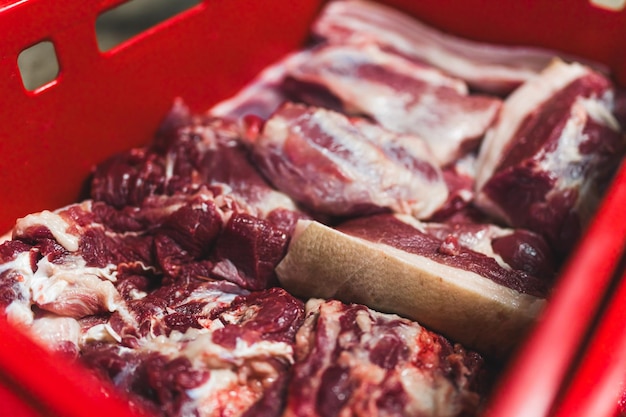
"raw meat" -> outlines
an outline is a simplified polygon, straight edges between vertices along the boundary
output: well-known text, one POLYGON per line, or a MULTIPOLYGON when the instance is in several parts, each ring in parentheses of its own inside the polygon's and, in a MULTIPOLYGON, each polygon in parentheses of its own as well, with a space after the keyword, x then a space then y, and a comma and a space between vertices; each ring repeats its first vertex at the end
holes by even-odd
POLYGON ((472 206, 472 202, 474 198, 475 169, 476 161, 476 153, 472 152, 459 159, 443 168, 442 173, 449 192, 447 201, 434 213, 426 220, 436 222, 450 221, 451 222, 466 222, 460 217, 469 216, 467 220, 477 219, 485 216, 472 206))
MULTIPOLYGON (((282 286, 295 295, 302 297, 336 298, 343 301, 364 304, 376 310, 395 313, 412 319, 468 347, 490 356, 506 357, 542 311, 553 276, 546 274, 540 278, 506 264, 504 258, 513 259, 516 255, 505 247, 499 250, 487 246, 492 239, 476 233, 441 232, 408 216, 380 214, 346 221, 334 229, 317 222, 300 221, 285 257, 277 267, 278 278, 282 286), (320 262, 320 259, 332 259, 332 262, 320 262)), ((517 235, 518 239, 533 248, 536 242, 517 235)), ((492 232, 493 238, 509 236, 511 232, 492 232)), ((545 263, 541 262, 532 271, 546 272, 545 263)), ((536 252, 546 249, 539 244, 536 252)))
POLYGON ((339 102, 341 109, 350 114, 369 116, 388 129, 402 133, 410 133, 422 137, 430 146, 440 165, 445 165, 476 148, 485 131, 496 117, 500 106, 500 100, 494 97, 470 95, 464 82, 451 77, 432 67, 408 60, 400 56, 385 52, 373 44, 356 45, 338 45, 320 46, 310 51, 308 58, 288 69, 288 75, 297 81, 291 88, 292 95, 310 102, 328 107, 328 96, 339 102))
POLYGON ((294 360, 293 353, 294 335, 303 318, 302 303, 279 289, 270 290, 248 294, 235 286, 217 282, 196 282, 161 287, 139 299, 127 300, 126 309, 120 309, 108 319, 96 324, 87 320, 83 324, 84 339, 80 347, 81 361, 107 379, 155 415, 170 416, 211 416, 224 415, 239 416, 250 415, 250 410, 267 406, 265 398, 270 397, 279 400, 272 404, 266 415, 280 416, 288 370, 294 360))
POLYGON ((350 119, 343 115, 326 109, 285 103, 265 124, 259 137, 253 141, 254 157, 259 167, 276 187, 316 213, 334 216, 351 216, 385 210, 412 214, 420 218, 429 216, 447 199, 448 191, 440 170, 432 161, 432 155, 424 142, 414 136, 396 134, 364 119, 350 119))
POLYGON ((284 194, 276 191, 263 178, 249 160, 249 153, 241 139, 243 132, 235 121, 214 117, 191 116, 183 104, 179 101, 174 107, 155 139, 149 146, 132 150, 115 156, 97 166, 90 184, 91 197, 97 201, 103 201, 117 208, 140 205, 146 197, 157 195, 191 194, 203 187, 228 196, 229 204, 234 205, 237 209, 262 218, 269 216, 273 210, 284 210, 297 211, 294 202, 284 194))
POLYGON ((306 304, 306 320, 297 333, 296 354, 297 360, 294 366, 293 379, 289 386, 285 417, 307 417, 348 415, 359 416, 454 416, 475 414, 481 402, 480 370, 483 362, 480 356, 457 345, 453 345, 444 338, 423 328, 416 323, 394 315, 378 313, 361 305, 349 305, 338 302, 313 299, 306 304))
MULTIPOLYGON (((66 356, 76 358, 131 397, 131 401, 157 415, 172 416, 196 415, 280 416, 290 395, 286 391, 294 359, 293 339, 303 320, 302 302, 275 286, 275 265, 282 259, 297 222, 306 217, 286 195, 273 189, 248 161, 249 151, 240 139, 240 127, 220 118, 191 117, 183 107, 176 107, 151 145, 114 156, 96 168, 92 180, 91 199, 56 210, 30 214, 17 222, 9 239, 0 245, 0 306, 13 324, 32 332, 35 340, 66 356)), ((337 115, 367 143, 375 143, 374 149, 400 168, 420 174, 424 168, 443 191, 442 202, 447 193, 438 167, 404 153, 401 144, 429 160, 429 149, 417 138, 391 133, 368 121, 337 115)), ((426 366, 439 366, 437 357, 428 358, 426 366)))
POLYGON ((163 224, 164 233, 155 240, 158 253, 163 262, 160 267, 168 271, 179 271, 182 263, 200 259, 206 274, 214 278, 223 278, 249 289, 268 288, 275 280, 272 266, 279 261, 297 219, 309 217, 298 209, 292 199, 272 188, 250 162, 248 149, 241 140, 241 130, 235 122, 213 117, 191 117, 179 102, 154 141, 150 146, 114 156, 97 167, 92 178, 91 195, 94 201, 106 203, 124 212, 133 211, 127 217, 142 231, 163 220, 157 217, 163 207, 170 207, 172 217, 163 224), (206 233, 220 233, 219 239, 196 243, 190 238, 189 233, 199 234, 211 224, 217 229, 206 233), (172 240, 185 251, 185 255, 162 253, 172 248, 168 241, 172 240), (211 215, 202 213, 208 208, 220 208, 211 215), (182 207, 197 197, 196 207, 182 207))
POLYGON ((112 310, 116 297, 111 285, 119 274, 134 270, 151 271, 165 281, 187 280, 191 278, 224 278, 250 289, 267 288, 275 282, 273 267, 283 256, 290 234, 282 220, 275 224, 270 218, 262 219, 236 210, 227 197, 202 188, 192 195, 152 196, 144 199, 141 206, 128 206, 119 210, 100 202, 90 200, 54 211, 29 215, 16 223, 12 238, 23 243, 19 273, 22 278, 16 282, 25 305, 16 311, 26 314, 33 303, 45 310, 70 316, 112 310), (249 245, 245 258, 230 256, 236 248, 249 245), (225 274, 222 267, 226 262, 231 268, 225 274), (244 227, 233 227, 241 222, 245 218, 244 227), (249 244, 263 240, 263 245, 249 244))
MULTIPOLYGON (((13 324, 34 333, 34 338, 52 349, 81 360, 156 415, 170 416, 199 415, 244 415, 251 410, 266 410, 269 415, 279 415, 289 367, 293 361, 293 340, 303 317, 303 304, 279 288, 251 292, 227 281, 216 281, 211 247, 227 247, 247 238, 256 231, 242 231, 223 224, 223 213, 210 198, 212 194, 200 191, 190 196, 160 197, 152 196, 144 199, 141 207, 126 207, 121 210, 90 200, 51 212, 47 211, 27 216, 16 223, 12 239, 0 245, 1 263, 0 307, 13 324), (230 401, 233 392, 237 392, 237 401, 230 401)), ((249 271, 250 280, 241 282, 251 288, 267 287, 274 267, 265 260, 281 258, 287 241, 284 232, 274 227, 275 244, 261 232, 262 249, 254 245, 244 258, 231 261, 237 265, 264 265, 258 270, 249 271)), ((246 224, 258 224, 259 219, 246 215, 246 224)), ((242 215, 234 212, 230 217, 230 222, 242 215)))
POLYGON ((427 63, 441 69, 451 75, 464 80, 474 89, 491 93, 502 94, 508 93, 541 71, 557 56, 556 52, 537 48, 502 46, 477 42, 449 35, 426 25, 410 16, 388 6, 369 1, 355 0, 330 2, 313 25, 313 32, 319 37, 331 43, 351 43, 374 42, 384 49, 388 49, 422 63, 427 63))
MULTIPOLYGON (((297 221, 305 217, 285 195, 271 188, 248 162, 246 148, 239 140, 239 129, 222 119, 191 118, 179 108, 168 120, 152 145, 112 157, 94 170, 92 198, 54 211, 36 212, 17 221, 10 239, 0 244, 0 306, 13 324, 32 333, 34 339, 51 349, 78 360, 126 394, 134 404, 160 416, 236 416, 281 416, 289 397, 303 398, 306 391, 286 393, 294 361, 294 338, 303 320, 303 303, 275 285, 275 266, 283 257, 297 221)), ((464 383, 446 369, 457 362, 470 379, 479 372, 481 359, 476 354, 457 360, 464 352, 407 320, 398 319, 436 341, 433 348, 447 351, 444 365, 439 356, 422 358, 424 366, 432 369, 439 381, 449 380, 444 391, 432 386, 422 407, 427 407, 431 396, 448 396, 455 382, 464 383)), ((349 121, 362 130, 363 141, 374 141, 382 131, 390 141, 378 150, 399 166, 413 168, 421 166, 392 145, 398 138, 366 120, 349 121)), ((458 393, 460 403, 448 405, 452 413, 473 410, 480 396, 461 387, 458 393)), ((420 141, 412 137, 407 147, 428 150, 420 141)), ((419 404, 419 398, 410 398, 409 404, 419 404)))
POLYGON ((582 65, 556 61, 540 75, 523 85, 505 101, 499 120, 488 133, 481 147, 477 169, 475 203, 484 211, 511 226, 526 228, 543 234, 560 253, 568 253, 591 217, 610 179, 626 150, 625 138, 613 114, 613 91, 610 80, 582 65))
POLYGON ((553 251, 542 236, 531 231, 520 229, 513 230, 499 227, 494 224, 466 222, 442 223, 429 222, 422 224, 424 232, 444 242, 440 248, 444 253, 447 249, 450 254, 458 254, 461 247, 483 254, 495 259, 503 268, 522 271, 547 283, 551 283, 556 276, 557 264, 553 251))

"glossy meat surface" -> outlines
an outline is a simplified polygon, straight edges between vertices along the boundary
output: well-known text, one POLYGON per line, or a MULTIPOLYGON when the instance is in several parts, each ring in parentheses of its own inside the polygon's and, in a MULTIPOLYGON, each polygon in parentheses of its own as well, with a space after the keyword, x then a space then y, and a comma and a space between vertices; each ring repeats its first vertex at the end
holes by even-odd
POLYGON ((497 97, 469 94, 467 85, 460 79, 454 78, 431 66, 408 60, 401 56, 384 51, 373 43, 340 45, 322 45, 312 50, 306 60, 288 68, 288 75, 295 80, 295 85, 290 88, 296 91, 294 95, 314 104, 324 104, 329 108, 327 95, 346 113, 371 117, 389 130, 417 135, 426 141, 440 165, 445 165, 464 155, 477 146, 484 133, 497 116, 501 101, 497 97))
POLYGON ((432 163, 432 156, 427 146, 419 137, 397 134, 364 119, 351 119, 339 113, 322 108, 286 103, 266 122, 260 135, 252 144, 255 160, 260 168, 275 186, 314 212, 335 216, 350 216, 388 210, 413 214, 418 217, 426 217, 435 211, 447 198, 448 190, 438 166, 432 163))
POLYGON ((599 201, 607 183, 618 165, 626 149, 626 141, 619 125, 612 113, 614 92, 610 80, 582 65, 555 62, 540 75, 517 90, 505 101, 499 121, 488 133, 482 145, 477 166, 476 203, 484 211, 512 226, 526 228, 543 234, 558 251, 566 253, 578 239, 599 201))

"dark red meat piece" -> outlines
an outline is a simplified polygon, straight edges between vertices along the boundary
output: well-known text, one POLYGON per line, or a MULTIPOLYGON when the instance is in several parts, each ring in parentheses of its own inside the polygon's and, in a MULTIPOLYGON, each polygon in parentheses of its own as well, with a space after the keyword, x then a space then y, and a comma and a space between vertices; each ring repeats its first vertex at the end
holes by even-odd
POLYGON ((543 234, 560 254, 567 254, 576 242, 595 210, 604 190, 626 150, 626 139, 611 111, 613 107, 613 90, 611 82, 603 76, 581 65, 556 62, 540 75, 520 88, 506 100, 500 119, 486 137, 478 159, 476 204, 487 213, 512 226, 524 228, 543 234))

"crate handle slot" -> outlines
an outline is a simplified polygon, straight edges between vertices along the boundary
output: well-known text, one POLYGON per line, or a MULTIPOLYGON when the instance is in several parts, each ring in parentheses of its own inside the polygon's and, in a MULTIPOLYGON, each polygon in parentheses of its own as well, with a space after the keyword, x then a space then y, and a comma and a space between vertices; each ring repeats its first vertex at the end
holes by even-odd
POLYGON ((178 0, 174 2, 170 0, 130 0, 108 9, 99 14, 95 23, 96 38, 100 52, 106 52, 133 39, 138 35, 200 4, 202 0, 178 0))
POLYGON ((58 81, 60 73, 60 66, 59 61, 54 44, 51 40, 46 39, 22 50, 18 56, 17 61, 19 72, 25 89, 31 92, 38 93, 52 86, 58 81))

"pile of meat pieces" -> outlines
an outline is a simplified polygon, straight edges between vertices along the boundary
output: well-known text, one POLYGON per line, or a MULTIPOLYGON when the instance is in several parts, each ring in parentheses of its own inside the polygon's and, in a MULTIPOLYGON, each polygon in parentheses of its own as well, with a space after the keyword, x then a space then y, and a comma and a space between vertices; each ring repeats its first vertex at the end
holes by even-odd
POLYGON ((81 360, 155 412, 165 415, 335 415, 348 408, 358 415, 384 410, 403 414, 454 415, 475 413, 484 392, 478 388, 482 358, 405 318, 376 312, 360 305, 313 299, 305 304, 279 287, 275 269, 286 253, 298 221, 317 221, 338 229, 346 221, 391 213, 411 216, 424 224, 424 233, 452 255, 460 246, 472 251, 495 240, 498 263, 525 274, 539 296, 546 297, 560 262, 567 256, 591 217, 626 148, 624 135, 614 114, 614 89, 608 77, 589 66, 557 60, 545 51, 484 49, 437 33, 396 12, 368 2, 330 2, 312 29, 317 43, 278 62, 238 95, 216 106, 208 115, 193 116, 178 102, 150 146, 115 156, 98 166, 91 177, 89 199, 55 211, 32 214, 17 221, 11 239, 0 246, 0 305, 11 322, 27 328, 48 346, 81 360))
MULTIPOLYGON (((458 53, 462 46, 404 16, 366 2, 332 2, 313 27, 318 43, 308 50, 287 58, 257 83, 269 89, 279 87, 281 91, 253 109, 263 120, 256 136, 251 138, 254 161, 273 185, 316 213, 350 217, 383 210, 410 214, 425 221, 445 221, 475 208, 490 222, 540 233, 560 256, 567 255, 588 222, 624 152, 624 136, 615 114, 615 89, 609 78, 591 67, 545 55, 545 51, 496 49, 485 45, 483 54, 473 58, 458 53), (535 64, 536 68, 516 68, 518 61, 535 64)), ((236 99, 215 108, 221 114, 238 116, 251 109, 236 99)))
POLYGON ((277 286, 274 267, 283 257, 296 221, 311 218, 286 195, 271 188, 247 160, 249 154, 234 124, 221 119, 191 116, 178 104, 151 145, 115 156, 97 167, 91 179, 91 198, 60 209, 31 214, 17 221, 10 239, 0 245, 0 306, 11 323, 26 330, 47 347, 79 361, 129 396, 129 401, 155 415, 172 416, 200 415, 269 416, 335 415, 342 410, 359 410, 363 413, 398 410, 431 413, 435 405, 438 415, 474 414, 485 394, 482 356, 397 315, 379 313, 364 306, 314 299, 304 302, 277 286))

